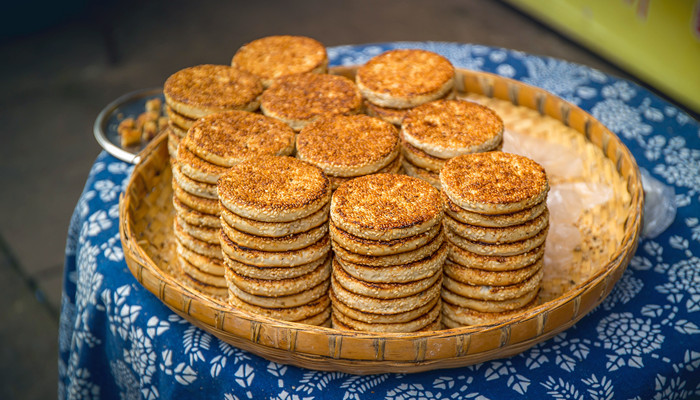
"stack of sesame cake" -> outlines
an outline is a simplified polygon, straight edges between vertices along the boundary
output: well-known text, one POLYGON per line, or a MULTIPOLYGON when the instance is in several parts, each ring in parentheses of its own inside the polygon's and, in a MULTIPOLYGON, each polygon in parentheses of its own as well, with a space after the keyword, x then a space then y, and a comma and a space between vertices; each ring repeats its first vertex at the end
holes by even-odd
POLYGON ((368 115, 374 116, 396 125, 401 125, 408 110, 421 104, 440 99, 454 97, 455 71, 453 65, 445 57, 429 51, 416 49, 398 49, 385 52, 374 57, 357 69, 356 82, 365 100, 365 108, 368 115))
POLYGON ((229 168, 249 158, 267 154, 288 155, 294 151, 294 133, 283 123, 261 115, 243 111, 229 111, 209 115, 196 121, 190 128, 177 149, 177 157, 170 162, 173 175, 173 204, 175 212, 174 229, 177 244, 178 262, 184 277, 191 285, 203 292, 211 295, 224 296, 228 293, 224 275, 223 258, 219 241, 220 218, 217 188, 217 181, 229 168))
POLYGON ((223 254, 230 305, 257 314, 288 321, 329 326, 331 310, 328 292, 331 264, 330 242, 327 225, 331 193, 329 180, 318 167, 292 157, 261 156, 241 163, 233 167, 218 181, 218 193, 221 206, 221 228, 219 236, 223 254))
POLYGON ((400 145, 398 131, 393 125, 377 118, 361 115, 336 115, 321 118, 303 128, 297 137, 297 158, 319 166, 330 179, 332 190, 336 189, 342 183, 356 177, 377 173, 398 173, 401 165, 400 145))
POLYGON ((330 297, 333 305, 333 326, 342 329, 381 332, 408 332, 440 329, 441 313, 440 291, 443 278, 442 269, 447 254, 442 225, 444 206, 440 192, 422 180, 403 175, 389 174, 374 174, 353 179, 342 184, 334 193, 331 201, 330 230, 334 252, 330 297))
POLYGON ((328 59, 326 50, 323 44, 314 39, 302 36, 276 35, 257 39, 242 46, 232 58, 232 66, 251 73, 259 77, 264 87, 269 87, 275 79, 289 75, 305 73, 327 73, 328 59))
POLYGON ((408 175, 423 179, 440 189, 439 171, 449 159, 458 155, 498 150, 502 147, 503 139, 504 125, 500 117, 491 109, 473 102, 461 100, 440 100, 418 106, 407 113, 401 128, 402 151, 404 158, 403 167, 408 175))
POLYGON ((447 328, 494 322, 535 304, 543 274, 544 245, 549 225, 549 216, 546 201, 549 185, 544 169, 534 161, 522 156, 497 151, 458 156, 447 162, 440 172, 440 179, 447 203, 444 225, 450 248, 449 255, 444 267, 443 300, 443 323, 447 328))
POLYGON ((204 64, 183 69, 172 74, 166 81, 164 85, 164 94, 166 105, 166 111, 169 119, 168 144, 170 155, 173 160, 177 158, 177 146, 196 120, 209 114, 232 110, 255 111, 259 106, 258 98, 264 90, 259 78, 252 74, 229 66, 221 65, 204 64))

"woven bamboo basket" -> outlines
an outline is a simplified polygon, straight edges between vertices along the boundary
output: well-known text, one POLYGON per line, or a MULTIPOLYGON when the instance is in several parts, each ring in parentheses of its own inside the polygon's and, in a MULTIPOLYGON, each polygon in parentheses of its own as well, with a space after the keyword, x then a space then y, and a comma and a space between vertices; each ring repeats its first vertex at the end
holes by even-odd
MULTIPOLYGON (((210 297, 184 284, 173 266, 174 252, 171 176, 166 136, 159 137, 146 148, 120 201, 120 230, 125 257, 129 268, 139 282, 175 312, 202 329, 235 346, 274 361, 312 369, 363 374, 394 372, 414 372, 463 366, 514 355, 569 328, 599 304, 610 292, 624 271, 635 251, 641 227, 643 194, 639 171, 633 156, 615 135, 583 110, 541 89, 492 74, 458 69, 457 87, 459 96, 479 101, 495 109, 509 128, 566 146, 581 157, 586 181, 604 183, 612 189, 611 200, 586 210, 577 223, 583 240, 576 250, 566 277, 545 277, 539 305, 496 323, 428 332, 385 334, 346 331, 282 321, 251 314, 228 306, 225 300, 210 297)), ((353 77, 356 67, 338 67, 331 72, 353 77)))

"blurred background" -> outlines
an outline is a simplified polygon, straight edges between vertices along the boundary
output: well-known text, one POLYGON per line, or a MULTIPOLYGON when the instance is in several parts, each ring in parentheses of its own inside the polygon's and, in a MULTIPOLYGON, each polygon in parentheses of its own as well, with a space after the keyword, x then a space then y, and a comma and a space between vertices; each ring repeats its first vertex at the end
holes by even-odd
POLYGON ((316 0, 242 2, 238 1, 103 1, 75 0, 56 2, 36 1, 6 3, 0 21, 0 130, 0 305, 0 398, 37 399, 57 396, 57 338, 66 233, 70 219, 93 161, 101 150, 91 133, 94 120, 102 108, 117 97, 134 90, 161 86, 169 75, 182 68, 203 63, 228 64, 236 49, 247 42, 266 35, 287 34, 311 36, 328 46, 391 41, 443 41, 473 43, 514 49, 583 64, 646 86, 697 117, 700 88, 700 26, 697 0, 665 2, 646 0, 569 1, 399 0, 336 2, 316 0))

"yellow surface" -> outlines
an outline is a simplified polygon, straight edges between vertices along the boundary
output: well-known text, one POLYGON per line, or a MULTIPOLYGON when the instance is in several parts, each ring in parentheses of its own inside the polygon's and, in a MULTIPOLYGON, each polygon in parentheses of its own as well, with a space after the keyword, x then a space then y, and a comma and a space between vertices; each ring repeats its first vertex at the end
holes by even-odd
POLYGON ((585 45, 694 110, 700 112, 700 0, 508 0, 509 2, 585 45))

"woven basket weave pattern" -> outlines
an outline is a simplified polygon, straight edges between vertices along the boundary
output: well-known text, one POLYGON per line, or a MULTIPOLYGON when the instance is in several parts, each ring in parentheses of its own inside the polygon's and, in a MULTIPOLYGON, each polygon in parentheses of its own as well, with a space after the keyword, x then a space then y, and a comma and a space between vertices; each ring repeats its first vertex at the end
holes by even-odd
MULTIPOLYGON (((624 271, 635 250, 641 225, 642 191, 640 176, 634 159, 618 138, 584 111, 542 90, 495 75, 458 69, 458 88, 461 97, 476 100, 496 110, 503 119, 507 128, 565 146, 576 151, 583 160, 586 181, 604 183, 612 187, 613 195, 610 201, 586 211, 577 224, 583 238, 581 245, 575 252, 570 279, 546 279, 543 283, 542 304, 496 324, 473 326, 440 331, 397 334, 379 334, 343 331, 279 321, 233 309, 223 300, 208 297, 187 286, 178 277, 174 263, 175 247, 172 232, 173 216, 171 178, 166 135, 155 139, 144 152, 120 204, 120 229, 127 264, 138 281, 173 310, 194 324, 233 345, 275 361, 320 370, 335 370, 353 373, 413 372, 462 366, 517 354, 571 326, 605 298, 624 271)), ((352 77, 356 68, 340 67, 332 72, 352 77)))

